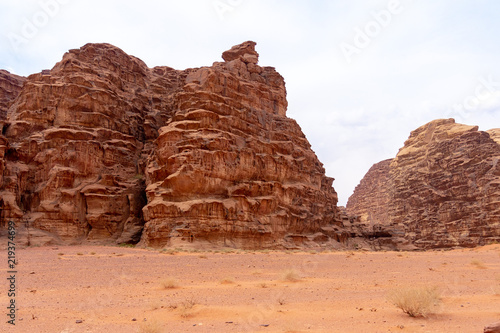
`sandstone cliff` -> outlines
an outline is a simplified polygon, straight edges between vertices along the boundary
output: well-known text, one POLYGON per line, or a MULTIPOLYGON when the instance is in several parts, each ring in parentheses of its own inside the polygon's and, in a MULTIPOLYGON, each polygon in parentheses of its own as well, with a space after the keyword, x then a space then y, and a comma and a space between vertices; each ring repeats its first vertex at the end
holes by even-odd
POLYGON ((325 177, 324 170, 296 122, 285 116, 287 105, 284 79, 271 67, 260 67, 254 42, 247 42, 223 54, 225 62, 191 72, 187 77, 184 88, 175 95, 174 115, 166 126, 160 129, 154 152, 151 156, 146 171, 148 203, 144 209, 146 225, 143 239, 147 245, 163 246, 173 239, 214 241, 221 244, 239 247, 261 247, 294 246, 308 240, 306 235, 327 240, 325 235, 336 221, 337 211, 336 207, 337 197, 332 187, 333 179, 325 177))
POLYGON ((8 110, 21 91, 23 84, 27 80, 23 77, 12 74, 4 70, 0 70, 0 185, 3 184, 3 176, 5 168, 5 155, 9 147, 7 138, 3 135, 6 127, 5 121, 7 116, 8 110))
POLYGON ((481 245, 500 240, 500 145, 498 141, 498 130, 478 131, 477 126, 469 126, 458 124, 452 119, 433 121, 413 131, 395 158, 375 165, 367 174, 355 190, 347 205, 348 214, 358 216, 363 227, 361 233, 374 238, 377 245, 402 247, 410 244, 420 248, 431 248, 481 245))
POLYGON ((26 227, 32 243, 97 241, 136 242, 149 246, 162 246, 191 242, 238 247, 270 247, 297 246, 311 241, 324 243, 340 238, 343 232, 336 205, 337 197, 332 185, 333 179, 326 177, 323 168, 296 122, 286 117, 287 102, 284 80, 273 68, 259 66, 254 42, 246 42, 223 53, 224 61, 209 67, 179 71, 168 67, 149 68, 140 60, 109 44, 89 44, 77 50, 70 50, 52 70, 29 76, 21 89, 19 83, 25 79, 6 79, 0 100, 9 106, 4 139, 0 138, 0 151, 5 151, 5 164, 0 190, 1 221, 14 220, 26 227))

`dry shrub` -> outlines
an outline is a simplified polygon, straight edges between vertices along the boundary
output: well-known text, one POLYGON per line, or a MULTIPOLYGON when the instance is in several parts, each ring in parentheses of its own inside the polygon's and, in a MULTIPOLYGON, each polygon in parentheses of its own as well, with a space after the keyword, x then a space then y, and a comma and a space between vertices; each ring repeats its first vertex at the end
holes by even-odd
POLYGON ((236 281, 232 278, 230 277, 226 277, 220 280, 220 284, 234 284, 235 282, 236 281))
POLYGON ((288 269, 283 272, 281 278, 284 281, 293 282, 297 282, 301 280, 300 274, 294 269, 288 269))
POLYGON ((472 260, 471 262, 471 266, 472 265, 476 266, 476 268, 480 269, 484 269, 488 268, 484 265, 484 263, 478 260, 472 260))
POLYGON ((433 308, 440 302, 440 293, 436 287, 430 287, 413 288, 406 288, 396 289, 390 292, 388 296, 388 300, 405 313, 412 317, 425 317, 433 312, 433 308))
POLYGON ((180 316, 183 318, 188 318, 192 317, 196 314, 194 310, 196 303, 193 299, 187 299, 178 306, 178 308, 180 312, 180 316))
POLYGON ((142 323, 139 329, 139 333, 160 333, 163 331, 159 322, 155 321, 150 321, 142 323))
POLYGON ((168 279, 166 279, 161 282, 161 286, 165 289, 174 289, 179 287, 179 283, 176 279, 170 278, 168 279))

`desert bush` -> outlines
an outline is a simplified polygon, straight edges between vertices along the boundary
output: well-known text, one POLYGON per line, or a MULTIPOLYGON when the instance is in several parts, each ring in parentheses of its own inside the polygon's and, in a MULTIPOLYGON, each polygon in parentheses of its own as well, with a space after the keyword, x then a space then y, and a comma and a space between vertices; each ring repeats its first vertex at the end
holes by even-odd
POLYGON ((179 287, 179 283, 176 279, 172 278, 168 278, 170 279, 165 279, 161 281, 161 286, 165 289, 174 289, 179 287))
POLYGON ((472 260, 471 262, 471 266, 472 265, 479 269, 484 269, 488 268, 484 265, 484 263, 478 260, 472 260))
POLYGON ((405 313, 412 317, 424 317, 433 312, 433 308, 440 302, 440 295, 438 289, 435 287, 422 287, 418 288, 402 288, 391 291, 388 295, 388 300, 405 313))
POLYGON ((119 245, 118 243, 118 247, 134 248, 135 248, 135 244, 124 243, 120 243, 119 245))
POLYGON ((196 302, 192 299, 187 299, 178 306, 179 312, 180 310, 180 316, 183 318, 189 318, 194 316, 195 314, 194 308, 196 304, 196 302))
POLYGON ((297 282, 301 280, 300 274, 294 269, 288 269, 283 272, 281 278, 284 281, 293 282, 297 282))
POLYGON ((168 249, 163 249, 162 248, 161 253, 166 254, 172 255, 176 255, 179 251, 175 249, 171 249, 172 248, 168 249))

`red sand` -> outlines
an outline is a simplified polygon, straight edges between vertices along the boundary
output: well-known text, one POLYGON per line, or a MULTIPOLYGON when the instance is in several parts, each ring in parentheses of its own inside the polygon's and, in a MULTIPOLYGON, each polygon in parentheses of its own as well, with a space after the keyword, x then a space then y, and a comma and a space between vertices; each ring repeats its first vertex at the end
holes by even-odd
MULTIPOLYGON (((0 328, 1 332, 110 332, 334 332, 482 332, 485 325, 500 320, 500 244, 480 248, 424 252, 336 252, 316 254, 306 253, 262 252, 169 254, 151 250, 111 247, 86 246, 72 247, 47 247, 18 249, 16 255, 19 261, 16 285, 18 310, 15 328, 7 324, 5 313, 0 328), (442 292, 442 303, 435 313, 426 318, 411 318, 386 300, 386 294, 392 289, 416 285, 438 286, 442 292), (282 274, 288 269, 293 269, 301 278, 299 282, 282 281, 282 274), (169 279, 175 279, 179 287, 168 290, 161 285, 169 279)), ((2 262, 0 303, 6 314, 9 300, 7 293, 7 251, 3 248, 0 262, 2 262)))

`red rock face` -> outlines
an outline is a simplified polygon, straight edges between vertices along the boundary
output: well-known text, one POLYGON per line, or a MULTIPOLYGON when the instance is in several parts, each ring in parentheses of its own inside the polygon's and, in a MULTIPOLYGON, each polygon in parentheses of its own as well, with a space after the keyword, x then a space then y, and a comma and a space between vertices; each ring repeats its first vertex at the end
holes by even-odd
POLYGON ((370 169, 357 187, 347 203, 346 208, 349 215, 359 215, 359 220, 368 227, 372 227, 379 224, 388 224, 389 218, 387 208, 391 200, 389 191, 392 187, 392 183, 389 176, 390 172, 390 165, 393 159, 388 159, 375 164, 370 169))
POLYGON ((179 71, 166 67, 149 68, 141 61, 108 44, 89 44, 78 50, 70 50, 51 71, 30 76, 10 108, 6 133, 5 168, 1 190, 2 220, 24 221, 40 239, 61 242, 101 241, 136 242, 142 237, 142 243, 149 246, 162 246, 180 242, 203 241, 240 247, 271 247, 318 239, 320 233, 337 224, 336 194, 331 186, 333 179, 328 178, 297 124, 286 116, 286 93, 283 79, 272 67, 260 67, 254 42, 245 42, 224 53, 225 62, 202 68, 179 71))
POLYGON ((371 169, 356 189, 347 206, 350 215, 359 215, 364 222, 372 221, 394 236, 394 245, 401 244, 401 238, 420 248, 432 248, 462 246, 474 246, 500 240, 500 147, 497 136, 498 130, 478 131, 477 126, 468 126, 455 123, 453 119, 434 121, 413 131, 395 159, 382 162, 371 169))
POLYGON ((296 122, 285 117, 287 104, 284 80, 272 67, 258 67, 254 43, 248 42, 223 53, 226 62, 199 69, 189 74, 182 91, 174 95, 175 113, 170 122, 160 130, 155 149, 146 170, 148 203, 144 209, 146 225, 142 240, 148 245, 157 246, 194 241, 205 241, 222 245, 251 248, 293 246, 296 242, 312 240, 315 233, 321 233, 323 227, 330 227, 337 222, 336 194, 331 186, 333 179, 325 177, 324 170, 296 122))
MULTIPOLYGON (((5 122, 7 116, 8 110, 21 91, 23 85, 26 80, 26 78, 12 74, 4 70, 0 70, 0 185, 4 183, 4 179, 3 176, 6 165, 5 160, 5 156, 8 151, 9 147, 8 139, 3 134, 6 129, 7 125, 5 122)), ((11 198, 0 196, 0 206, 0 207, 4 206, 1 203, 10 200, 11 198)), ((0 224, 1 227, 3 224, 3 220, 0 224)))
POLYGON ((10 73, 4 70, 0 70, 0 121, 4 121, 6 118, 8 109, 12 103, 19 94, 26 79, 26 78, 10 73))
POLYGON ((81 49, 69 51, 49 73, 31 75, 11 108, 6 136, 13 147, 6 156, 7 162, 2 197, 4 201, 2 214, 4 219, 25 219, 34 228, 55 236, 55 241, 105 240, 128 241, 139 240, 143 224, 141 209, 145 202, 143 191, 145 187, 143 173, 144 162, 157 135, 157 129, 164 124, 170 115, 169 101, 165 97, 178 88, 183 73, 166 67, 150 69, 141 61, 126 54, 118 48, 105 44, 88 44, 81 49))

